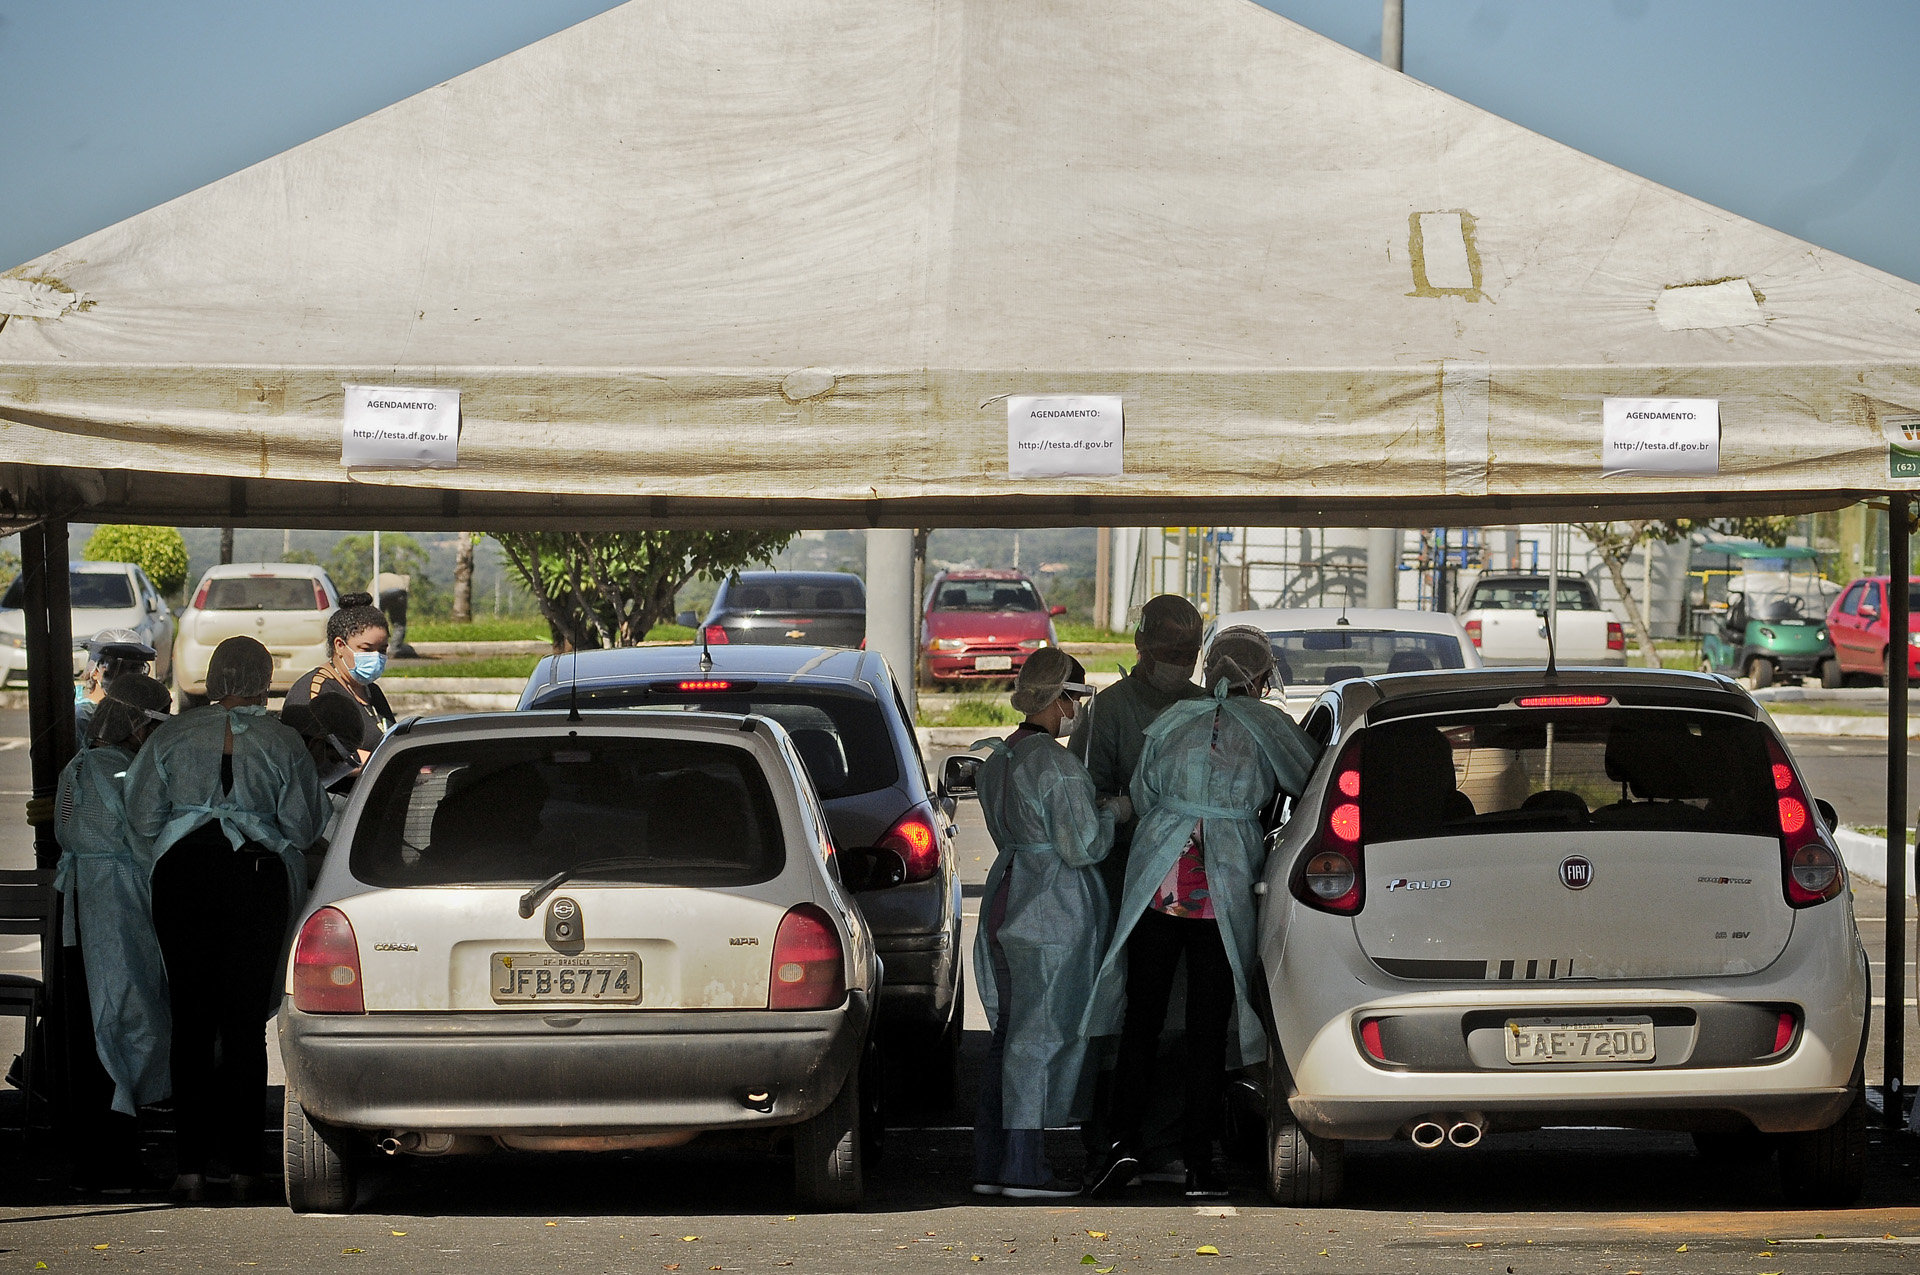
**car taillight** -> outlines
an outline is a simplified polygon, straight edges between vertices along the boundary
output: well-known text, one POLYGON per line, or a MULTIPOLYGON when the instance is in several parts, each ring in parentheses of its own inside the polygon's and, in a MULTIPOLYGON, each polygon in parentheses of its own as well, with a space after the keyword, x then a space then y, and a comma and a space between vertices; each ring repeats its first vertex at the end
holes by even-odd
POLYGON ((838 1006, 846 996, 843 953, 838 931, 825 912, 813 904, 799 904, 788 911, 780 923, 773 946, 769 1009, 823 1009, 838 1006))
POLYGON ((725 630, 720 624, 705 625, 704 632, 704 642, 708 645, 728 644, 729 640, 725 630))
POLYGON ((330 609, 330 604, 324 589, 317 580, 313 582, 316 609, 324 611, 330 609))
POLYGON ((1784 890, 1789 905, 1796 907, 1810 906, 1838 896, 1844 882, 1838 856, 1820 835, 1817 814, 1779 741, 1769 735, 1767 742, 1783 861, 1784 890))
POLYGON ((1482 647, 1483 622, 1477 619, 1467 621, 1464 627, 1470 642, 1477 648, 1482 647))
POLYGON ((357 940, 349 919, 337 909, 325 906, 314 913, 303 926, 294 948, 294 1006, 300 1011, 312 1013, 365 1013, 357 940))
POLYGON ((202 582, 197 591, 191 605, 196 610, 204 609, 210 586, 210 580, 202 582))
POLYGON ((938 872, 940 865, 940 848, 934 821, 923 807, 914 807, 883 835, 877 845, 897 852, 906 864, 905 881, 912 882, 930 879, 938 872))
POLYGON ((1617 622, 1609 621, 1607 625, 1607 650, 1612 651, 1624 651, 1625 647, 1624 636, 1622 625, 1617 622))
POLYGON ((1362 737, 1356 735, 1341 752, 1328 790, 1323 800, 1319 835, 1296 871, 1292 893, 1302 902, 1319 910, 1350 915, 1359 912, 1364 902, 1364 879, 1362 868, 1361 768, 1362 737))

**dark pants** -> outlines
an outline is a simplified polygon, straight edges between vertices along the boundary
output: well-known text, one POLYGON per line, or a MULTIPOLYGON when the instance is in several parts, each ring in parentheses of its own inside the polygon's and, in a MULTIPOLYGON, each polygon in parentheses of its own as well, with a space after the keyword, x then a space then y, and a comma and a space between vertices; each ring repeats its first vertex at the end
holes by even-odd
POLYGON ((1155 1057, 1179 958, 1185 955, 1187 972, 1185 1038, 1183 1156, 1190 1169, 1211 1164, 1212 1145, 1219 1133, 1224 1101, 1227 1030, 1235 999, 1233 976, 1216 921, 1170 917, 1149 908, 1141 915, 1127 941, 1127 1005, 1113 1089, 1113 1130, 1121 1142, 1138 1153, 1142 1123, 1152 1099, 1155 1057))
POLYGON ((82 948, 76 945, 60 948, 64 997, 65 1043, 75 1146, 75 1181, 80 1186, 136 1185, 141 1173, 138 1118, 113 1111, 114 1083, 98 1057, 82 948))
POLYGON ((168 973, 172 1024, 171 1069, 177 1129, 177 1172, 206 1173, 210 1157, 222 1158, 231 1173, 258 1175, 261 1167, 267 1070, 264 1026, 281 969, 282 944, 288 916, 286 867, 276 854, 255 849, 233 850, 216 824, 208 824, 167 849, 155 867, 152 884, 155 926, 168 973))

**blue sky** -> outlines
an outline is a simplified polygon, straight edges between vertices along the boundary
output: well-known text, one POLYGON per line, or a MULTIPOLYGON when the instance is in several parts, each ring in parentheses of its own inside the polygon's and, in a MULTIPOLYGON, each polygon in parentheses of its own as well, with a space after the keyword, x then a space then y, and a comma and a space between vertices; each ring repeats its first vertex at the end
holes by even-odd
MULTIPOLYGON (((1406 70, 1415 77, 1554 138, 1690 194, 1913 280, 1920 280, 1920 146, 1912 75, 1920 44, 1920 2, 1894 0, 1407 0, 1406 70)), ((606 9, 611 0, 336 0, 317 5, 271 0, 0 0, 0 266, 18 263, 250 164, 606 9)), ((1379 0, 1264 0, 1267 7, 1370 55, 1378 54, 1379 0)))

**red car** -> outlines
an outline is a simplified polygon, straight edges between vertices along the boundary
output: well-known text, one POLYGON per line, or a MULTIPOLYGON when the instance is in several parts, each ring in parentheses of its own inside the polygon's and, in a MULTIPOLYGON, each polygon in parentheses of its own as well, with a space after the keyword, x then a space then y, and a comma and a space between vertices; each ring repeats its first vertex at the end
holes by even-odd
MULTIPOLYGON (((1842 674, 1862 674, 1885 680, 1888 667, 1887 657, 1889 628, 1887 598, 1891 577, 1866 577, 1852 581, 1831 607, 1826 621, 1842 674)), ((1920 675, 1920 618, 1920 577, 1909 578, 1909 639, 1906 645, 1910 679, 1920 675)))
POLYGON ((951 570, 938 573, 929 589, 923 609, 921 640, 923 681, 935 685, 975 681, 1012 681, 1031 652, 1058 643, 1051 618, 1065 613, 1065 606, 1047 607, 1032 581, 1021 572, 997 570, 951 570))

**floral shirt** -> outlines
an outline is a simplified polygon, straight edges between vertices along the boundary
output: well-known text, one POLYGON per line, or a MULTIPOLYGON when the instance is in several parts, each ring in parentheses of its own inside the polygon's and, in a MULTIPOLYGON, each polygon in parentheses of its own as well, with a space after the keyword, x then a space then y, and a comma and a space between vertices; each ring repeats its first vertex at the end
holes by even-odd
POLYGON ((1205 870, 1201 825, 1197 822, 1185 846, 1155 892, 1151 902, 1152 909, 1172 917, 1192 919, 1214 919, 1215 915, 1205 870))

